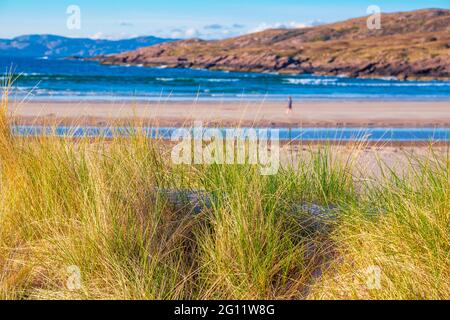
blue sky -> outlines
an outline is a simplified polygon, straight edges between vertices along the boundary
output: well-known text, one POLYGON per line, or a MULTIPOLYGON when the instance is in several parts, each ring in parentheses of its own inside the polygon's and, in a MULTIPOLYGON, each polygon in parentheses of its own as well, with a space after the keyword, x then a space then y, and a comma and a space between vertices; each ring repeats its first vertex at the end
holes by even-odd
POLYGON ((0 38, 9 38, 24 34, 55 34, 73 37, 109 38, 113 39, 144 35, 151 35, 182 38, 198 37, 210 39, 228 37, 272 27, 295 27, 335 21, 365 15, 368 5, 378 5, 382 12, 404 11, 430 7, 450 9, 450 0, 417 0, 411 1, 399 0, 317 0, 313 1, 289 0, 169 0, 162 1, 156 0, 69 0, 0 0, 0 38), (81 29, 68 29, 66 23, 69 16, 66 11, 69 5, 77 5, 81 12, 81 29))

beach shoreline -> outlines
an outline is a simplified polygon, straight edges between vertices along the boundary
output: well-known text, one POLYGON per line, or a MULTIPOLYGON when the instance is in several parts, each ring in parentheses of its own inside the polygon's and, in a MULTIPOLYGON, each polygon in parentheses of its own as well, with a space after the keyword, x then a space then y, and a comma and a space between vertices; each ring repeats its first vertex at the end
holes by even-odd
POLYGON ((294 101, 292 113, 286 114, 287 102, 275 101, 170 101, 129 102, 65 101, 34 100, 30 101, 10 101, 8 113, 16 124, 51 124, 103 126, 112 124, 116 125, 134 123, 150 126, 169 127, 189 127, 199 122, 204 126, 217 127, 310 127, 358 127, 433 128, 450 126, 450 102, 438 101, 294 101))

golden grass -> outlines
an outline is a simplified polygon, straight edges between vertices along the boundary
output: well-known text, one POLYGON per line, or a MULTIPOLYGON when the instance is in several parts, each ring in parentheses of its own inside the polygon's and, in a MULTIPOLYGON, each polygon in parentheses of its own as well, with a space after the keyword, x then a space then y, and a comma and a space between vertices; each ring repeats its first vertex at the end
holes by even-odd
POLYGON ((410 163, 404 164, 406 174, 400 176, 379 164, 384 170, 379 178, 356 185, 352 159, 359 146, 344 159, 339 158, 330 147, 322 147, 295 165, 283 168, 274 176, 261 176, 257 168, 251 165, 173 166, 165 144, 137 135, 128 138, 72 140, 52 137, 18 138, 11 135, 5 111, 9 102, 4 94, 0 114, 0 299, 339 299, 448 299, 450 290, 449 235, 449 158, 430 151, 429 156, 423 159, 410 157, 410 163), (165 195, 156 191, 161 189, 182 190, 203 190, 211 194, 212 206, 195 215, 190 208, 174 206, 165 195), (305 203, 336 207, 336 217, 317 222, 300 206, 305 203), (372 267, 381 269, 381 288, 368 288, 366 270, 372 267), (80 285, 72 286, 74 265, 80 272, 80 285))

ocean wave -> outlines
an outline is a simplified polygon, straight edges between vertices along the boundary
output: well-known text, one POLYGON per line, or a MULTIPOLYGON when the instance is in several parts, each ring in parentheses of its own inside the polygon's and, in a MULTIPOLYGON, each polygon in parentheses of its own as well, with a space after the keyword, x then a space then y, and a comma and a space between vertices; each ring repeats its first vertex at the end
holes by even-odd
POLYGON ((285 79, 285 83, 290 84, 299 85, 297 84, 304 85, 326 85, 333 84, 337 82, 337 79, 304 79, 288 78, 290 79, 285 79))
MULTIPOLYGON (((30 92, 34 89, 31 87, 27 87, 17 86, 11 89, 10 87, 10 89, 12 93, 19 92, 30 92)), ((3 91, 4 90, 8 87, 2 87, 3 91)))
POLYGON ((450 83, 336 83, 332 85, 346 87, 450 87, 450 83))
POLYGON ((283 80, 285 84, 302 85, 332 86, 347 87, 450 87, 450 82, 395 82, 391 79, 380 79, 386 82, 365 82, 366 80, 361 80, 361 82, 356 80, 351 82, 349 81, 340 81, 337 79, 302 79, 291 78, 283 80))
POLYGON ((390 81, 394 81, 399 80, 395 77, 393 76, 389 77, 384 77, 380 78, 381 80, 390 81))
POLYGON ((34 76, 32 77, 36 76, 40 76, 44 74, 41 73, 34 72, 32 73, 22 73, 19 75, 27 77, 28 76, 34 76))
POLYGON ((174 78, 156 78, 157 81, 167 82, 171 82, 177 80, 174 78))
POLYGON ((205 81, 212 82, 236 82, 240 81, 240 79, 236 79, 220 78, 211 78, 213 79, 208 79, 205 81))
POLYGON ((154 79, 157 81, 166 82, 172 82, 176 81, 183 82, 211 82, 220 83, 233 82, 237 82, 241 80, 239 79, 217 78, 207 78, 209 79, 202 78, 198 78, 192 77, 194 78, 180 77, 177 78, 173 77, 159 77, 154 79))

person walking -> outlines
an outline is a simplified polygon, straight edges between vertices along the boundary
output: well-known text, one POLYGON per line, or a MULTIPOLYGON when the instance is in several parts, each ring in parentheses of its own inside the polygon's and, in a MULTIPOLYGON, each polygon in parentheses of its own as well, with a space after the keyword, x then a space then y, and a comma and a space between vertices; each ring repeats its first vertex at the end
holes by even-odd
POLYGON ((288 104, 286 112, 286 114, 288 114, 292 113, 293 109, 293 100, 291 96, 289 96, 288 99, 288 104))

